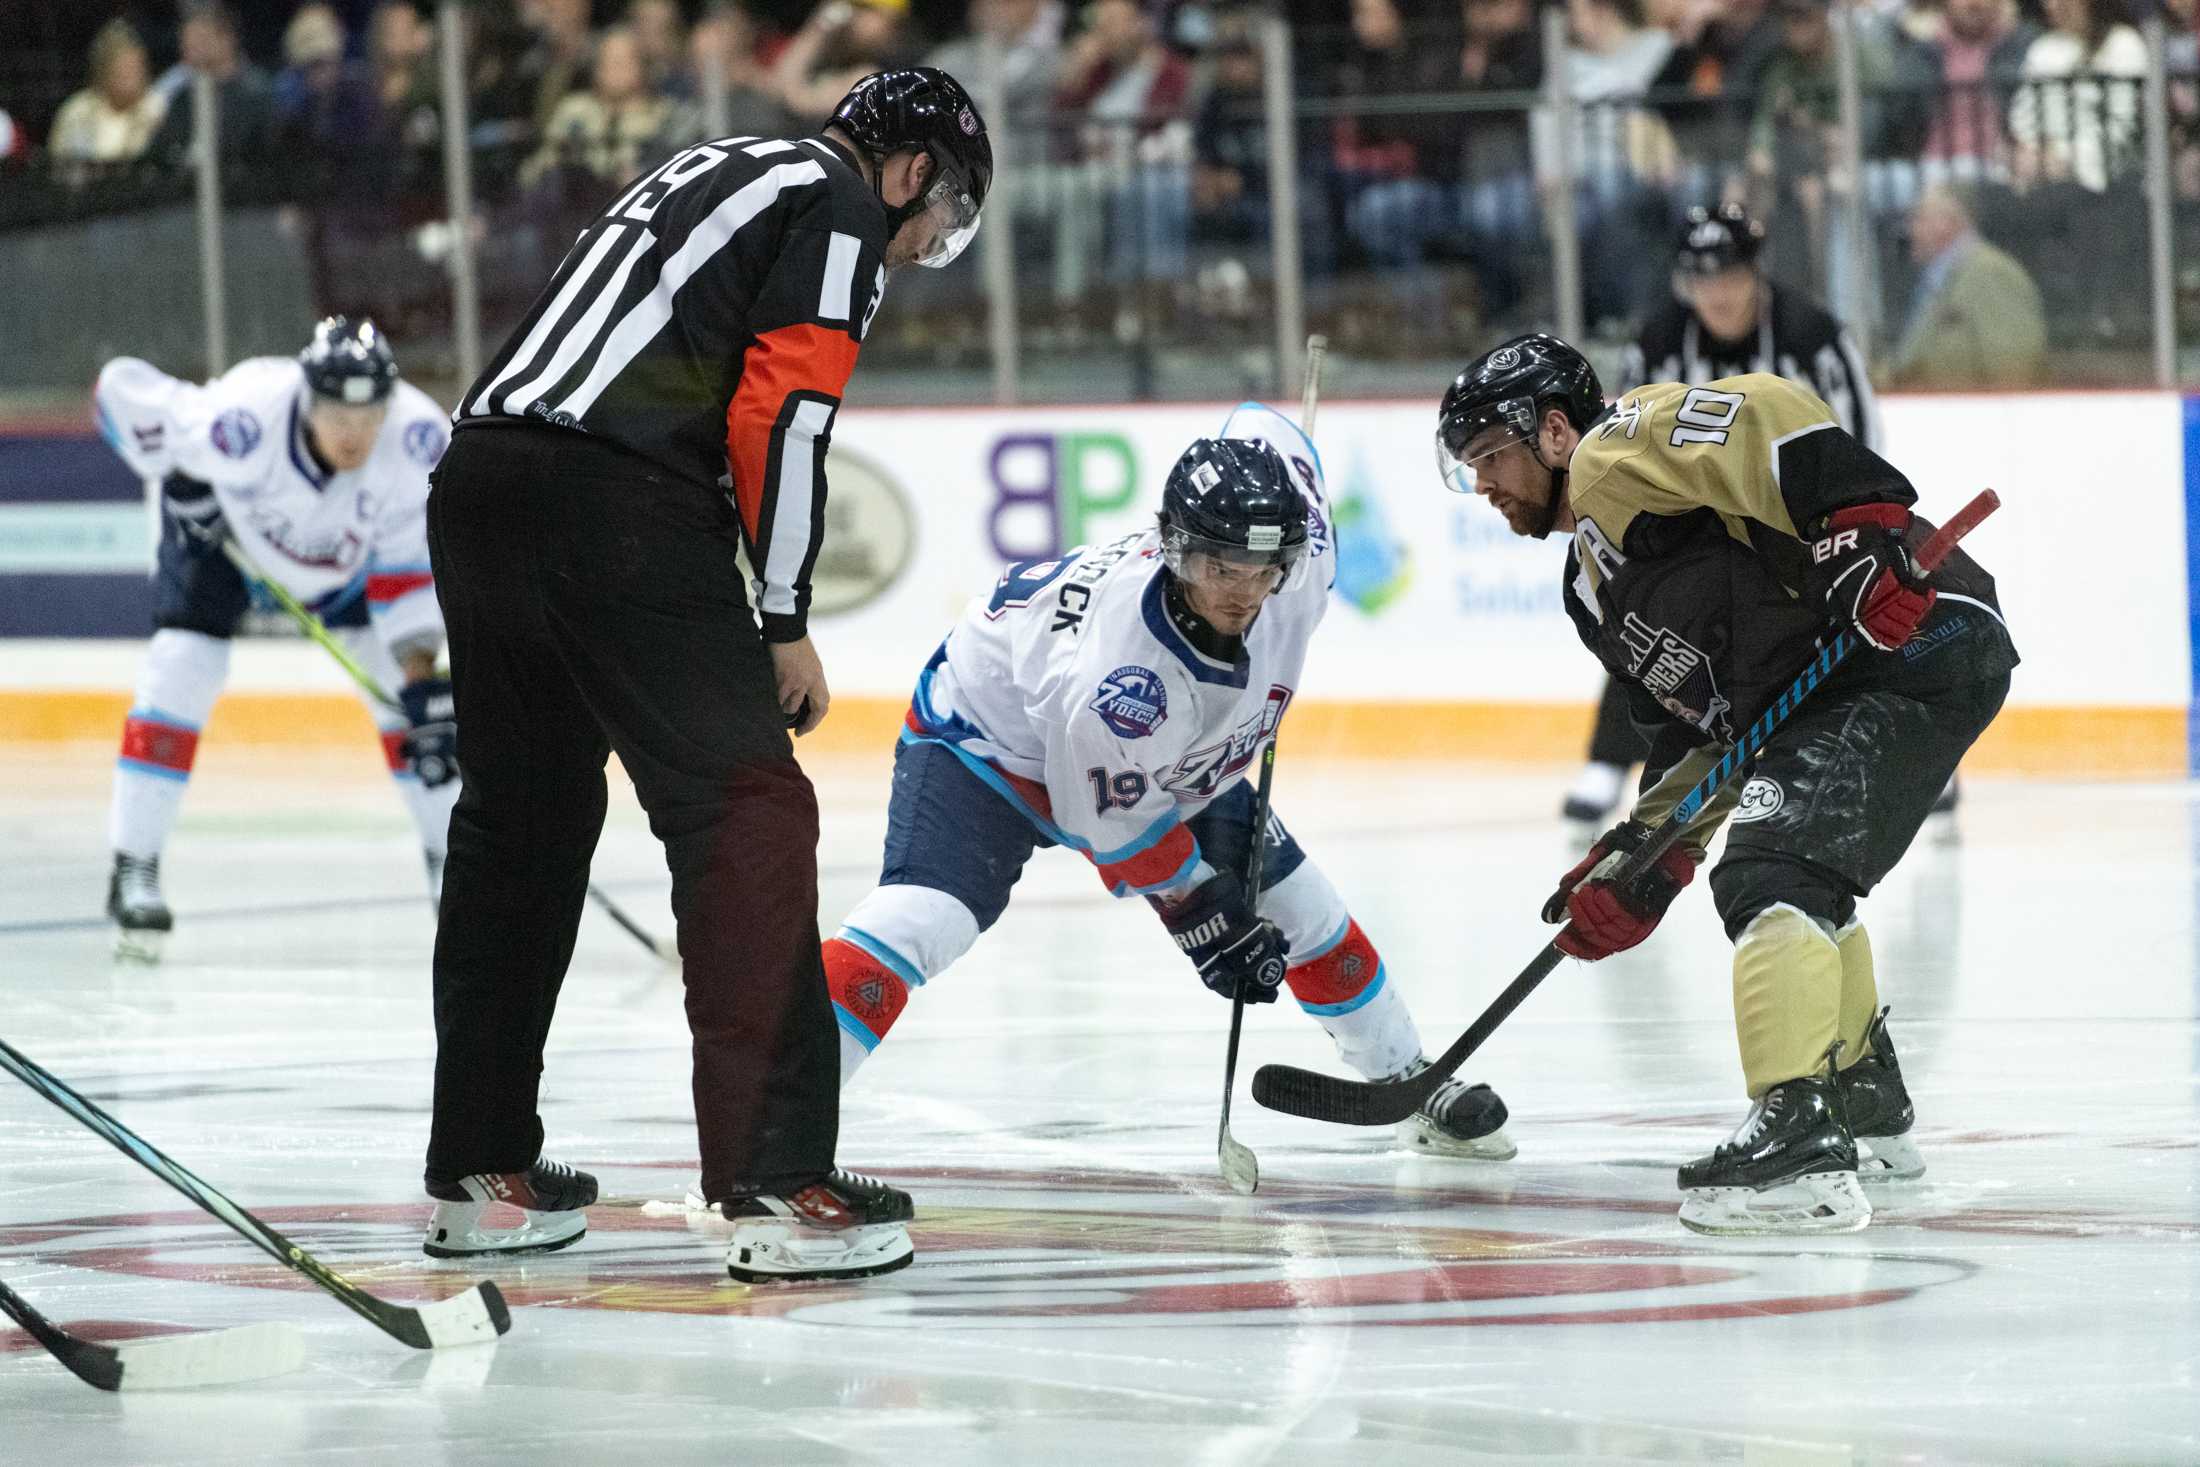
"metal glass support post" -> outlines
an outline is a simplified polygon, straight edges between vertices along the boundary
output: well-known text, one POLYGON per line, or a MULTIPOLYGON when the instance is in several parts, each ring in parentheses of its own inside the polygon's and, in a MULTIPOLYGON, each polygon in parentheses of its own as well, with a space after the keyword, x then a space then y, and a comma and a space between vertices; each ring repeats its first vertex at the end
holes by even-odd
POLYGON ((2170 166, 2164 24, 2159 13, 2150 15, 2143 26, 2148 58, 2144 92, 2144 159, 2149 241, 2149 275, 2152 317, 2154 382, 2158 387, 2174 387, 2177 373, 2174 243, 2172 213, 2173 187, 2170 166))
POLYGON ((194 130, 193 154, 206 351, 206 376, 210 378, 223 372, 229 364, 226 334, 226 293, 220 172, 220 109, 218 88, 208 72, 194 71, 191 81, 194 130))
MULTIPOLYGON (((985 204, 993 219, 979 233, 979 261, 987 304, 987 333, 995 405, 1008 406, 1019 401, 1020 341, 1014 255, 1014 222, 1017 200, 1016 130, 1008 116, 1004 52, 998 38, 988 33, 980 36, 977 102, 986 119, 995 164, 994 179, 985 204)), ((1046 143, 1043 137, 1036 144, 1043 151, 1046 143)))
POLYGON ((698 77, 700 100, 705 139, 717 139, 729 136, 731 108, 729 86, 725 68, 725 47, 721 44, 710 48, 702 59, 698 77))
POLYGON ((1543 193, 1543 210, 1551 248, 1554 300, 1558 334, 1569 342, 1580 343, 1584 335, 1582 269, 1576 206, 1578 110, 1571 86, 1567 13, 1564 5, 1545 8, 1542 17, 1546 102, 1554 125, 1553 172, 1543 193))
POLYGON ((451 231, 449 265, 453 289, 454 342, 460 391, 480 373, 479 312, 473 227, 474 208, 464 53, 463 11, 461 0, 441 0, 438 11, 443 146, 446 182, 446 216, 451 231))
MULTIPOLYGON (((1844 241, 1845 280, 1838 282, 1838 294, 1846 297, 1845 309, 1838 305, 1835 312, 1850 331, 1861 359, 1870 362, 1876 305, 1870 296, 1872 276, 1867 253, 1872 247, 1866 218, 1862 147, 1862 105, 1856 29, 1859 23, 1855 5, 1835 0, 1833 22, 1838 117, 1836 169, 1848 184, 1845 201, 1837 190, 1827 189, 1828 206, 1840 210, 1833 224, 1844 241)), ((1829 274, 1828 293, 1836 293, 1837 284, 1829 274)))
POLYGON ((1276 374, 1279 398, 1302 390, 1305 311, 1295 105, 1292 88, 1292 34, 1287 21, 1272 15, 1262 22, 1263 104, 1270 192, 1271 268, 1275 300, 1276 374))

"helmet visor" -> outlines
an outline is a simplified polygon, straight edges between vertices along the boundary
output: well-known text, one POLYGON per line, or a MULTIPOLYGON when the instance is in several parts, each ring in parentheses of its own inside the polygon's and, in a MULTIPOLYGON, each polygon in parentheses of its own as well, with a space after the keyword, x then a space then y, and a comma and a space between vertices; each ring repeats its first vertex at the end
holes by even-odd
POLYGON ((1255 525, 1248 530, 1249 544, 1238 544, 1212 539, 1172 526, 1162 532, 1163 560, 1172 574, 1185 583, 1223 588, 1265 578, 1268 591, 1281 590, 1304 555, 1307 542, 1285 543, 1281 527, 1255 525))
POLYGON ((1456 493, 1470 495, 1477 493, 1478 477, 1475 465, 1507 447, 1527 440, 1519 425, 1522 420, 1533 422, 1532 404, 1522 414, 1523 401, 1511 400, 1485 408, 1459 414, 1440 423, 1434 442, 1437 471, 1446 488, 1456 493))
POLYGON ((944 268, 965 250, 979 228, 982 211, 977 199, 951 175, 943 172, 927 191, 921 217, 929 217, 933 230, 929 243, 915 259, 916 264, 929 268, 944 268))

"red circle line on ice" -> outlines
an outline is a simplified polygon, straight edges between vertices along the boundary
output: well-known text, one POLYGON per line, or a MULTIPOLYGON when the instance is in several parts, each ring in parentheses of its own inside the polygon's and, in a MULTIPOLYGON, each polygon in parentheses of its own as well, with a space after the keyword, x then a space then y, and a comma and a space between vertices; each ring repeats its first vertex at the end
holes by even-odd
MULTIPOLYGON (((1888 1304, 1977 1271, 1959 1260, 1873 1252, 1804 1252, 1477 1228, 1356 1216, 1217 1215, 1205 1199, 1156 1193, 1148 1210, 1071 1185, 1047 1193, 1015 1186, 979 1205, 926 1204, 912 1228, 919 1262, 893 1279, 842 1285, 750 1287, 727 1281, 720 1263, 727 1226, 713 1215, 617 1204, 591 1210, 589 1240, 571 1251, 494 1264, 431 1266, 407 1254, 424 1209, 408 1204, 273 1207, 258 1214, 339 1270, 390 1298, 430 1298, 457 1292, 472 1275, 495 1277, 513 1306, 784 1319, 823 1325, 973 1330, 1089 1328, 1652 1324, 1834 1311, 1888 1304)), ((91 1217, 0 1230, 0 1253, 115 1274, 289 1289, 311 1288, 199 1212, 173 1211, 91 1217)))

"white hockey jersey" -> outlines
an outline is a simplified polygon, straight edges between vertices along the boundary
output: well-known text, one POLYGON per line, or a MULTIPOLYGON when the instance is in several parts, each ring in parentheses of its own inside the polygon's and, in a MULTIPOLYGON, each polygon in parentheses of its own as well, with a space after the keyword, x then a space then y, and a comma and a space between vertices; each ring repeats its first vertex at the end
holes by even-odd
POLYGON ((1274 734, 1299 682, 1309 641, 1327 606, 1336 560, 1318 455, 1298 426, 1271 409, 1248 402, 1230 413, 1223 436, 1270 441, 1291 468, 1310 505, 1308 550, 1286 585, 1265 604, 1234 665, 1221 664, 1190 645, 1169 622, 1163 606, 1163 563, 1156 529, 1009 568, 989 597, 973 601, 920 678, 902 738, 944 744, 1054 841, 1086 853, 1115 895, 1147 894, 1185 887, 1211 874, 1185 821, 1244 775, 1264 739, 1274 734))
POLYGON ((429 396, 399 381, 368 460, 356 470, 324 475, 305 445, 308 390, 302 367, 290 357, 249 358, 204 386, 175 379, 139 359, 123 357, 103 367, 95 389, 95 414, 101 434, 143 479, 160 480, 175 472, 209 484, 243 550, 258 567, 308 606, 323 611, 365 594, 373 624, 386 646, 442 637, 443 625, 431 578, 425 521, 428 475, 448 444, 448 417, 429 396))

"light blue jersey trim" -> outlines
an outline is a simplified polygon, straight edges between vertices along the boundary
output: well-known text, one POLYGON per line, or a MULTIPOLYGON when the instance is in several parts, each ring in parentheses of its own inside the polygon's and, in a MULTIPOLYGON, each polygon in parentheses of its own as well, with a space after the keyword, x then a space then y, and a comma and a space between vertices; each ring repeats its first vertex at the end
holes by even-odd
POLYGON ((909 986, 923 986, 926 981, 921 972, 889 944, 869 933, 845 924, 838 934, 886 966, 909 986))
MULTIPOLYGON (((1029 823, 1054 842, 1089 856, 1096 864, 1114 864, 1151 848, 1183 821, 1174 809, 1160 816, 1130 843, 1110 851, 1097 851, 1088 842, 1064 830, 1036 811, 1005 781, 990 762, 961 748, 956 741, 934 735, 922 735, 905 726, 898 737, 902 743, 932 743, 948 749, 975 775, 1009 802, 1029 823)), ((1138 888, 1141 892, 1162 889, 1161 887, 1138 888)), ((920 706, 920 716, 926 713, 920 706)))
POLYGON ((1313 949, 1303 954, 1295 953, 1291 955, 1294 967, 1318 959, 1336 948, 1347 936, 1351 927, 1351 919, 1348 915, 1335 931, 1323 942, 1313 949))
POLYGON ((840 1029, 856 1040, 868 1052, 875 1051, 882 1039, 873 1033, 847 1010, 836 1001, 833 1006, 836 1021, 840 1029))
POLYGON ((1382 989, 1386 981, 1386 967, 1379 963, 1377 972, 1372 982, 1358 995, 1341 1003, 1317 1005, 1300 1002, 1300 1007, 1309 1014, 1318 1017, 1337 1017, 1355 1012, 1373 1000, 1382 989))
POLYGON ((1306 448, 1321 482, 1326 485, 1326 472, 1317 447, 1306 433, 1302 425, 1294 421, 1282 412, 1265 404, 1247 400, 1234 407, 1226 417, 1223 427, 1223 435, 1228 437, 1231 421, 1239 412, 1248 408, 1273 413, 1277 419, 1293 430, 1306 448))
POLYGON ((181 783, 187 782, 190 777, 188 773, 129 758, 119 758, 118 765, 122 770, 181 783))

